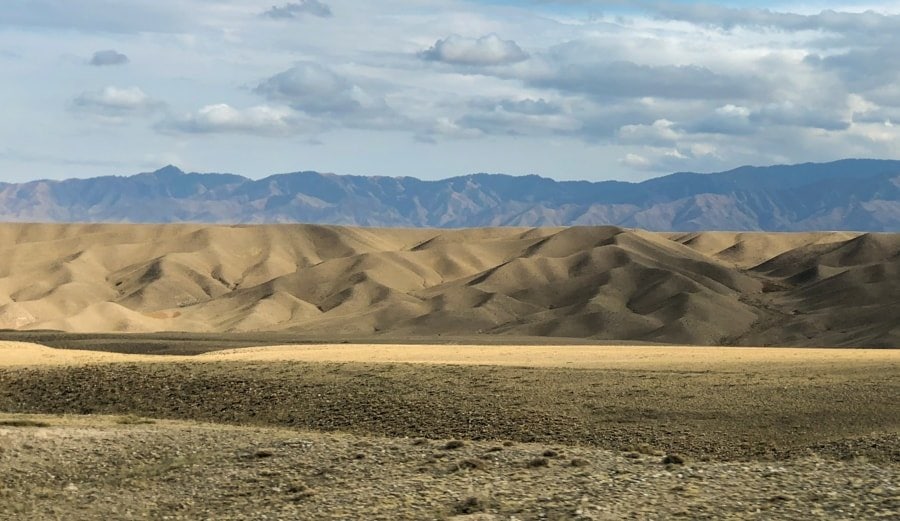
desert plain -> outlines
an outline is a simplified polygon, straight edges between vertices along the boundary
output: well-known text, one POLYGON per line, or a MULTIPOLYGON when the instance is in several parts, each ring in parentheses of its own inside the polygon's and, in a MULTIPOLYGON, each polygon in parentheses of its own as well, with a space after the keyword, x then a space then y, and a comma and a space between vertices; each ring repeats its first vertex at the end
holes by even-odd
POLYGON ((382 519, 531 520, 544 519, 897 519, 900 500, 900 350, 900 235, 841 232, 808 234, 714 233, 661 234, 607 227, 545 229, 387 230, 319 226, 93 225, 0 224, 0 519, 382 519))

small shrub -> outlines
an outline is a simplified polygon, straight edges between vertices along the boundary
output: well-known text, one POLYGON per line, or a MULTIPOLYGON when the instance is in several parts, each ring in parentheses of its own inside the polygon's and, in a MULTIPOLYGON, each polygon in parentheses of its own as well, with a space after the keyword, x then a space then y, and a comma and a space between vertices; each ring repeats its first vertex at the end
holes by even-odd
POLYGON ((286 492, 291 494, 295 494, 304 492, 308 490, 308 486, 304 483, 300 482, 297 482, 290 485, 286 488, 286 492))
POLYGON ((546 457, 539 457, 533 459, 529 461, 527 465, 529 468, 533 468, 548 467, 550 462, 546 457))
POLYGON ((486 502, 481 498, 474 496, 470 496, 456 503, 453 508, 453 513, 457 515, 463 515, 472 514, 485 511, 487 507, 486 502))
POLYGON ((684 457, 678 454, 670 453, 665 456, 662 460, 662 463, 668 465, 683 465, 686 461, 684 457))
POLYGON ((658 451, 653 449, 648 443, 642 443, 629 449, 630 452, 635 452, 639 454, 647 455, 651 456, 658 455, 660 456, 664 454, 658 451))
POLYGON ((483 470, 485 466, 484 462, 478 459, 471 459, 467 459, 461 460, 453 464, 450 468, 450 472, 456 472, 462 470, 483 470))
POLYGON ((46 422, 33 420, 23 419, 12 419, 8 420, 0 420, 0 427, 50 427, 51 425, 46 422))
POLYGON ((296 502, 300 502, 311 497, 315 495, 315 491, 307 488, 292 494, 289 501, 296 502))
POLYGON ((265 448, 261 448, 256 450, 253 454, 254 458, 261 459, 273 457, 275 455, 274 450, 265 448))

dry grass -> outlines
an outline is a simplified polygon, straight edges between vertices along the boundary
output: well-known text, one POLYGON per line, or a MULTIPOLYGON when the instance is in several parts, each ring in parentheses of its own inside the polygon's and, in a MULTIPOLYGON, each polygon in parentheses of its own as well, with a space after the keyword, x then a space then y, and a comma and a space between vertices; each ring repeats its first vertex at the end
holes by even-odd
POLYGON ((787 348, 756 348, 634 345, 498 345, 352 344, 319 344, 262 346, 213 351, 193 356, 129 354, 73 349, 58 349, 32 343, 0 341, 0 367, 75 366, 97 364, 151 362, 157 363, 168 362, 212 363, 221 362, 323 362, 389 364, 397 363, 443 365, 469 365, 620 370, 720 372, 745 371, 825 370, 840 363, 850 370, 888 367, 900 371, 900 350, 787 348))
POLYGON ((146 425, 155 423, 155 421, 151 419, 147 418, 143 418, 138 416, 129 414, 129 415, 122 416, 116 419, 116 423, 123 425, 146 425))

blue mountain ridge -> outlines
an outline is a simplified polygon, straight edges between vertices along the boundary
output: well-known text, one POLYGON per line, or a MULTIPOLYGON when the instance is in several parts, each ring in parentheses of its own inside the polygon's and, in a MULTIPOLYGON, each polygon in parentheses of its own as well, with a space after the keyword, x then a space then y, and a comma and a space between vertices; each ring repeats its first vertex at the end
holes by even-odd
POLYGON ((715 174, 681 172, 637 183, 617 181, 559 181, 535 175, 519 176, 481 173, 431 181, 408 177, 340 175, 306 171, 273 175, 256 180, 234 174, 186 173, 170 165, 156 171, 134 175, 0 184, 0 219, 7 221, 163 223, 167 222, 264 223, 301 222, 384 227, 444 227, 614 225, 660 231, 731 230, 798 231, 833 230, 900 231, 900 160, 848 159, 834 162, 762 167, 746 166, 715 174))

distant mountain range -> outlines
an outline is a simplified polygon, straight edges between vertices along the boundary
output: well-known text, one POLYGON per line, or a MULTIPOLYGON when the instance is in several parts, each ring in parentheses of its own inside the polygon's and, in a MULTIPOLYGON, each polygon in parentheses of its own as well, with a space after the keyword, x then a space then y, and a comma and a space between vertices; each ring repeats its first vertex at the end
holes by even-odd
POLYGON ((496 174, 476 174, 435 181, 425 181, 410 177, 352 176, 306 172, 273 175, 257 180, 230 174, 185 173, 173 166, 128 177, 110 176, 59 181, 41 180, 18 184, 0 183, 0 220, 24 222, 119 222, 142 223, 192 222, 221 223, 284 223, 291 222, 396 227, 439 227, 613 225, 660 231, 728 230, 802 231, 827 230, 900 231, 900 161, 851 159, 828 163, 742 168, 715 174, 678 173, 638 183, 618 182, 557 181, 533 175, 520 177, 496 174))

